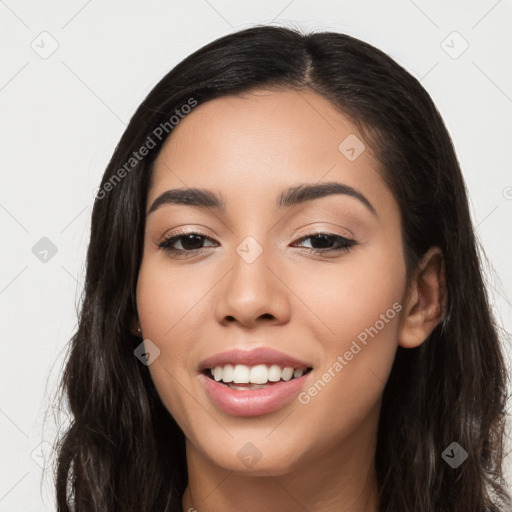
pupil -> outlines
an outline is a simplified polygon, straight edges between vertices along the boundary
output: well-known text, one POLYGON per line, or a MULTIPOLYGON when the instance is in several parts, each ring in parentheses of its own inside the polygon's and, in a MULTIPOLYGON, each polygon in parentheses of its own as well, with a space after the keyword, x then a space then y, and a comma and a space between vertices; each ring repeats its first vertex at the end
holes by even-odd
POLYGON ((320 242, 320 247, 318 248, 324 248, 329 246, 330 245, 328 236, 322 234, 318 234, 313 237, 313 240, 317 241, 315 242, 320 242))
POLYGON ((182 245, 185 249, 192 250, 196 249, 201 248, 201 241, 202 237, 199 235, 190 234, 185 236, 185 237, 182 241, 182 245), (199 242, 199 247, 194 247, 194 242, 199 242), (191 243, 192 247, 190 245, 191 243))

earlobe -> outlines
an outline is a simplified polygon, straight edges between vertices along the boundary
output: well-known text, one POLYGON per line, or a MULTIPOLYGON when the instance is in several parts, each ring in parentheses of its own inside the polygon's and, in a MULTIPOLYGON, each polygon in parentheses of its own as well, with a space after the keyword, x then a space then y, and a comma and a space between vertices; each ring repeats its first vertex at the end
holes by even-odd
POLYGON ((446 309, 446 287, 444 258, 440 247, 431 247, 424 255, 414 272, 408 290, 398 335, 398 344, 405 348, 414 348, 422 344, 428 337, 434 329, 443 319, 446 309))
POLYGON ((132 335, 137 337, 141 337, 141 331, 140 324, 136 318, 132 323, 130 329, 130 331, 132 335))

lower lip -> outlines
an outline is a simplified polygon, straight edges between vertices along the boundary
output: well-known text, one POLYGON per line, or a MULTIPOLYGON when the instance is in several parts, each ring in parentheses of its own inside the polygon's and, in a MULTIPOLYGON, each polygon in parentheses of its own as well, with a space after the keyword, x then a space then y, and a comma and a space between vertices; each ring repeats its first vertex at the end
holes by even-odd
POLYGON ((210 398, 220 409, 229 414, 235 416, 257 416, 271 412, 283 406, 304 387, 306 379, 312 371, 298 378, 293 379, 289 381, 281 381, 270 385, 266 388, 253 390, 238 390, 229 388, 227 385, 221 384, 202 373, 199 376, 210 398))

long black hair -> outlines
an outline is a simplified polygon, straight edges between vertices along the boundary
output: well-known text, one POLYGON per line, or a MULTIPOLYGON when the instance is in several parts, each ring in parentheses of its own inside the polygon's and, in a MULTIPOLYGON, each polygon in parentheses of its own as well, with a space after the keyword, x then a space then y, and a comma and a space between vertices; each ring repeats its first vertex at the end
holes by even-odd
POLYGON ((72 414, 72 422, 57 444, 56 491, 59 512, 181 511, 181 498, 188 482, 184 435, 158 396, 147 368, 133 354, 141 340, 131 329, 137 317, 136 287, 143 246, 146 202, 154 161, 178 119, 198 105, 218 97, 242 93, 256 88, 312 90, 326 98, 356 125, 380 162, 384 179, 400 206, 408 277, 428 248, 438 245, 444 253, 448 303, 446 315, 424 343, 413 349, 399 348, 383 395, 375 459, 380 495, 380 510, 388 512, 496 511, 509 500, 502 473, 508 378, 496 325, 487 296, 463 178, 449 134, 431 98, 419 82, 385 53, 351 36, 334 32, 302 33, 296 29, 259 25, 224 36, 199 49, 177 65, 154 87, 132 117, 106 169, 94 204, 84 290, 81 300, 78 327, 71 340, 60 390, 72 414), (441 454, 455 441, 469 454, 456 470, 446 463, 441 454), (140 147, 148 148, 141 157, 140 147))

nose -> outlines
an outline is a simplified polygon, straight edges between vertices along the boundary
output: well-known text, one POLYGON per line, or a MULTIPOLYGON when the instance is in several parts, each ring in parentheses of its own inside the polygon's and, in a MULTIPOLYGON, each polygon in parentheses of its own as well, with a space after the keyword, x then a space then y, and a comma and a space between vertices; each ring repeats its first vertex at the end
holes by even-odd
POLYGON ((231 260, 232 268, 221 282, 216 297, 215 313, 218 322, 227 325, 231 323, 238 323, 247 328, 251 328, 260 323, 278 325, 288 322, 290 315, 290 304, 289 289, 280 277, 275 258, 272 258, 271 250, 264 249, 253 261, 242 252, 235 252, 231 260))

